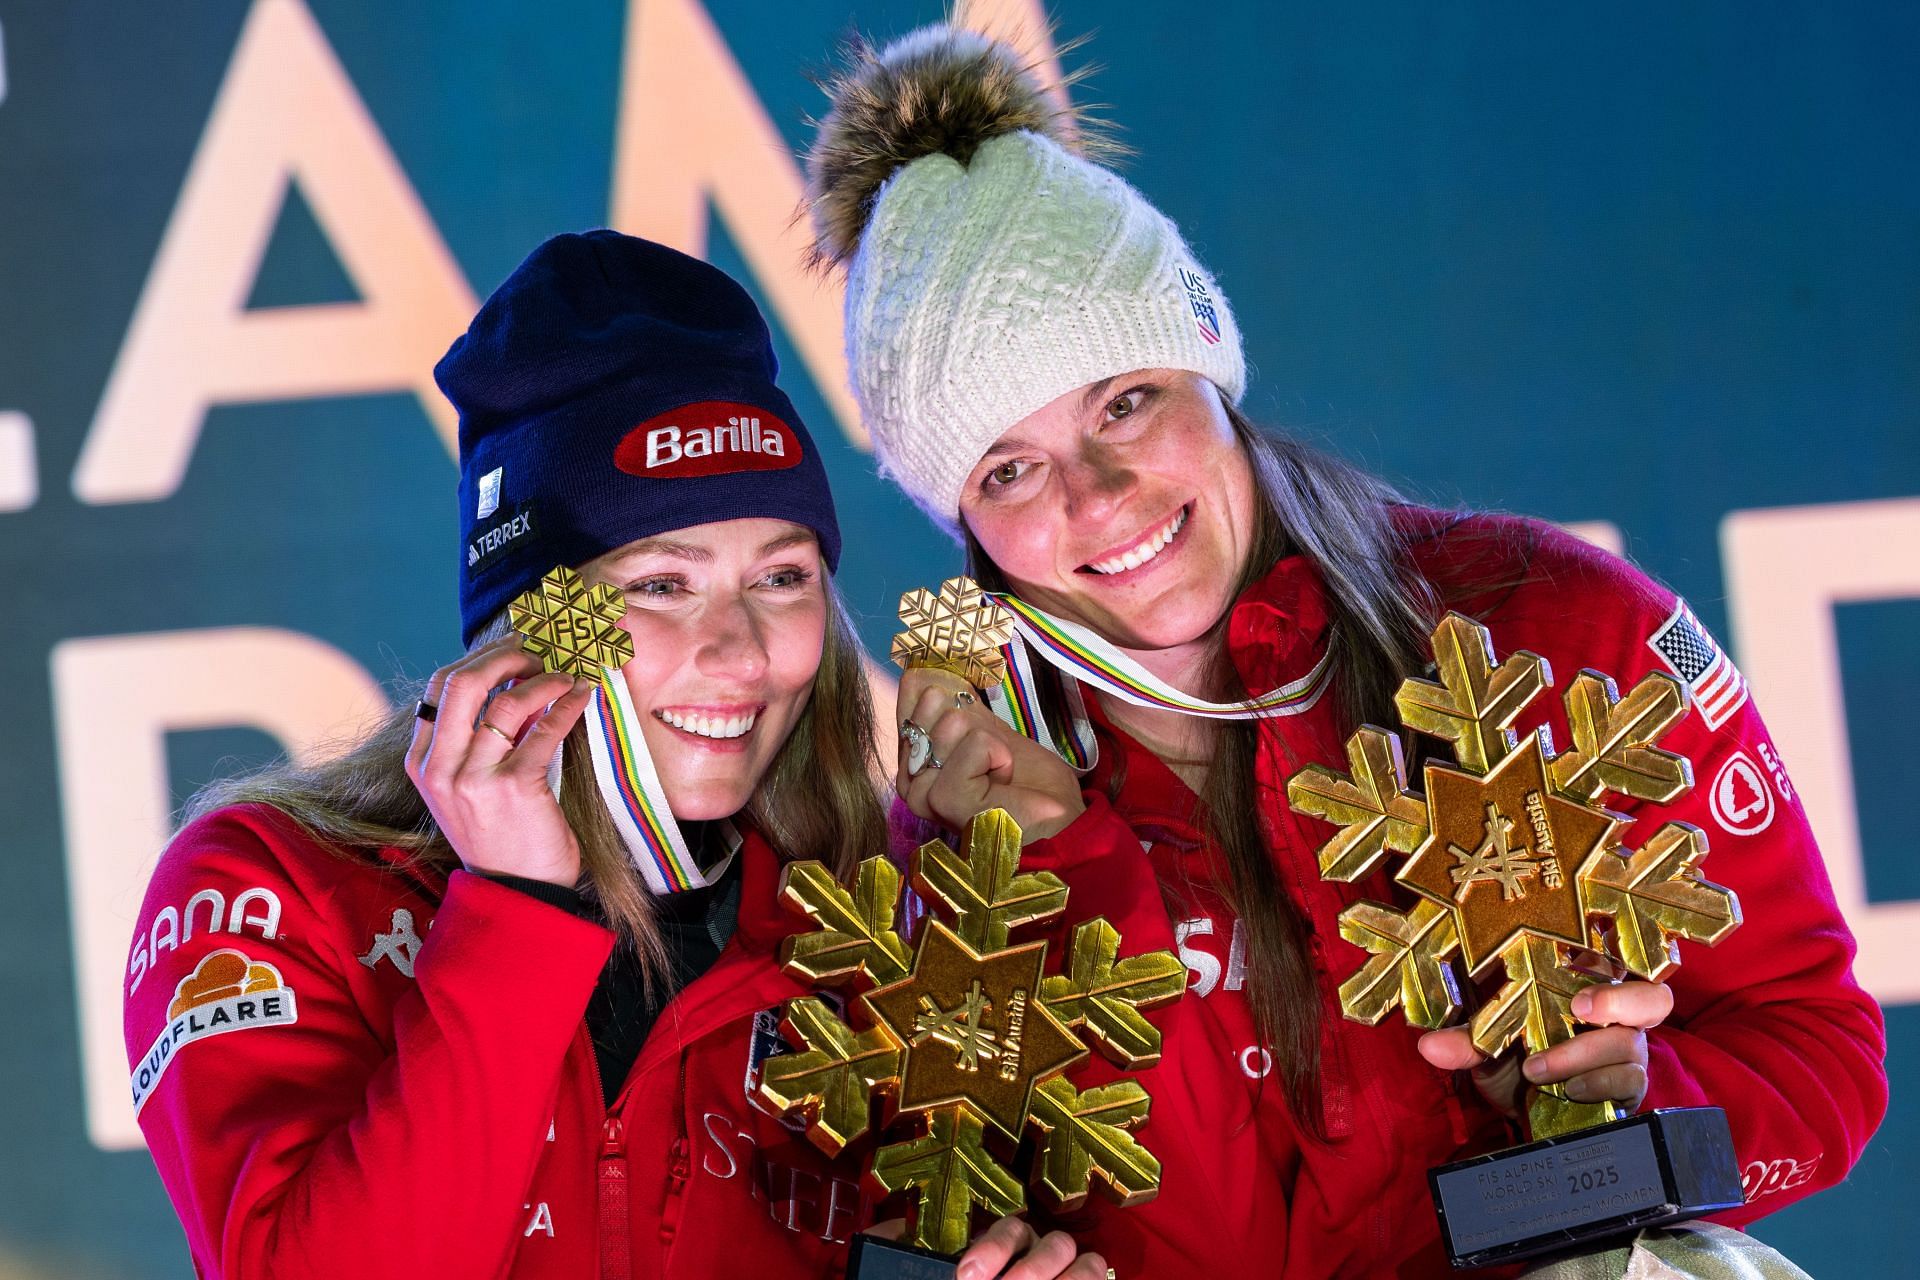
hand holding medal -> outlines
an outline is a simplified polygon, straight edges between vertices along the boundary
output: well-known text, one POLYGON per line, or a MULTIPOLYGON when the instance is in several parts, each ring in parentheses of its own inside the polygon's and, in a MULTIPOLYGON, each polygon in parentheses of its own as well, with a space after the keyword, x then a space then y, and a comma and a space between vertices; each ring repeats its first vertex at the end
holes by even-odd
POLYGON ((999 690, 1010 670, 1003 649, 1014 638, 1014 616, 967 577, 944 581, 937 593, 920 588, 901 597, 900 616, 905 629, 894 637, 890 655, 904 670, 897 703, 901 752, 895 788, 914 813, 957 829, 973 815, 989 808, 1004 809, 1015 819, 1028 841, 1056 834, 1084 809, 1078 779, 1057 754, 1014 731, 988 708, 986 694, 999 690))
MULTIPOLYGON (((586 693, 585 721, 596 783, 630 857, 653 893, 662 895, 706 885, 716 878, 725 864, 701 870, 674 819, 657 771, 647 750, 637 710, 619 669, 635 657, 632 636, 620 625, 627 606, 620 590, 605 583, 589 586, 575 570, 559 565, 509 604, 509 618, 525 654, 538 659, 546 672, 572 674, 586 693)), ((540 766, 557 791, 558 740, 542 757, 540 766)))

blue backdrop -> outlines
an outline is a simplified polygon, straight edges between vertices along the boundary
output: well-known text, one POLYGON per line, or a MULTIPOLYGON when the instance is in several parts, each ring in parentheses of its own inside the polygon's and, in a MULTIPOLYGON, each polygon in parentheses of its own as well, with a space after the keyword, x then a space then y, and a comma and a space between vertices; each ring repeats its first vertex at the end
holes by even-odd
MULTIPOLYGON (((822 99, 807 77, 855 27, 885 36, 938 16, 938 4, 873 0, 577 0, 563 7, 490 0, 201 0, 193 5, 20 0, 0 4, 0 666, 8 767, 0 778, 0 969, 8 974, 0 1090, 0 1273, 183 1278, 191 1268, 147 1155, 128 1144, 87 1064, 116 1020, 92 992, 111 989, 149 849, 115 848, 113 830, 139 831, 138 777, 113 777, 115 718, 83 716, 99 639, 304 636, 380 680, 433 668, 455 653, 453 466, 429 404, 396 373, 346 376, 379 342, 247 354, 212 327, 205 411, 142 419, 147 389, 192 388, 204 364, 164 308, 203 306, 242 227, 192 226, 191 168, 236 208, 254 148, 277 155, 289 120, 247 98, 215 129, 222 89, 242 93, 238 52, 253 31, 265 82, 300 83, 314 57, 328 58, 392 163, 353 166, 354 135, 320 96, 284 108, 327 124, 272 193, 265 251, 224 305, 227 320, 383 302, 425 352, 452 339, 460 287, 481 298, 546 234, 608 223, 651 233, 661 187, 714 196, 708 256, 752 285, 774 313, 789 390, 827 452, 849 539, 842 581, 882 653, 898 592, 951 573, 957 553, 873 474, 826 378, 816 285, 775 268, 761 175, 791 172, 781 148, 734 126, 759 110, 790 151, 822 99), (179 419, 199 427, 176 476, 142 480, 142 451, 171 448, 179 419), (126 800, 129 826, 80 830, 105 793, 126 800), (635 32, 686 55, 648 63, 635 32), (418 199, 412 222, 381 203, 396 190, 418 199), (685 51, 724 54, 737 82, 685 51), (115 375, 135 408, 110 413, 115 375), (184 256, 164 268, 170 225, 184 256)), ((1860 888, 1850 913, 1891 923, 1920 893, 1905 772, 1920 681, 1920 408, 1920 9, 1907 3, 1610 5, 1058 2, 1060 32, 1096 36, 1067 62, 1102 65, 1075 96, 1099 100, 1138 153, 1128 175, 1181 225, 1232 299, 1249 342, 1254 416, 1319 440, 1425 497, 1610 524, 1638 562, 1685 594, 1746 668, 1795 774, 1825 778, 1822 841, 1860 888), (1787 599, 1813 601, 1829 629, 1776 615, 1787 599)), ((1848 1183, 1764 1220, 1755 1231, 1819 1274, 1906 1274, 1920 1113, 1905 1086, 1920 1059, 1920 945, 1886 927, 1867 980, 1888 1004, 1892 1113, 1848 1183)), ((270 718, 225 712, 219 691, 146 713, 166 799, 281 748, 270 718)))

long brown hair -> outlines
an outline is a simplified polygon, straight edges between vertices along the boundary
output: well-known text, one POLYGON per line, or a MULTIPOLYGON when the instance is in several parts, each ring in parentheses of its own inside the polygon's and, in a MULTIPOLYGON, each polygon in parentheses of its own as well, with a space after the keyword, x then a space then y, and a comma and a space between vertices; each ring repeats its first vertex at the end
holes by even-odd
MULTIPOLYGON (((1343 733, 1364 722, 1393 724, 1393 695, 1402 680, 1424 668, 1430 627, 1436 615, 1434 591, 1413 570, 1407 542, 1391 512, 1401 498, 1382 481, 1302 443, 1262 431, 1229 404, 1227 418, 1251 462, 1257 496, 1252 547, 1232 595, 1236 598, 1289 553, 1307 557, 1323 580, 1332 621, 1329 644, 1343 733)), ((1308 1132, 1323 1133, 1320 1087, 1321 995, 1311 960, 1307 922, 1279 878, 1260 811, 1254 766, 1263 741, 1283 759, 1292 757, 1274 720, 1224 722, 1212 744, 1212 764, 1200 800, 1202 828, 1221 851, 1229 873, 1228 897, 1244 929, 1249 979, 1245 987, 1262 1039, 1270 1046, 1294 1114, 1308 1132)), ((1007 590, 1007 580, 968 531, 965 536, 970 573, 991 590, 1007 590)), ((1211 672, 1225 700, 1247 697, 1221 643, 1211 672)), ((1057 706, 1046 710, 1060 724, 1057 706)))
MULTIPOLYGON (((878 773, 872 726, 872 701, 856 638, 837 593, 827 582, 828 616, 821 662, 808 703, 754 793, 746 814, 784 858, 821 858, 844 880, 861 859, 886 853, 886 823, 872 780, 878 773)), ((189 801, 182 823, 229 804, 263 803, 284 813, 315 839, 345 857, 369 861, 382 847, 403 850, 411 864, 450 872, 461 864, 402 765, 415 725, 412 707, 425 681, 395 689, 400 705, 368 735, 339 756, 311 766, 280 762, 253 773, 212 783, 189 801)), ((581 845, 583 893, 598 905, 615 931, 637 951, 648 990, 658 991, 671 969, 647 888, 631 862, 596 787, 584 726, 576 726, 564 742, 560 807, 581 845)), ((504 613, 482 629, 470 648, 480 648, 507 634, 504 613)))

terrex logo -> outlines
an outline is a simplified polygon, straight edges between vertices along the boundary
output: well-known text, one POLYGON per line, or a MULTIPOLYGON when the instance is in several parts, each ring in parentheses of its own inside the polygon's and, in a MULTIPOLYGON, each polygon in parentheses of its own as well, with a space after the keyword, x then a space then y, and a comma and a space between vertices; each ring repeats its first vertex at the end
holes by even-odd
POLYGON ((622 439, 614 452, 614 464, 622 471, 649 479, 706 476, 745 471, 786 469, 802 460, 798 437, 786 423, 760 407, 732 402, 710 401, 681 406, 639 424, 622 439))

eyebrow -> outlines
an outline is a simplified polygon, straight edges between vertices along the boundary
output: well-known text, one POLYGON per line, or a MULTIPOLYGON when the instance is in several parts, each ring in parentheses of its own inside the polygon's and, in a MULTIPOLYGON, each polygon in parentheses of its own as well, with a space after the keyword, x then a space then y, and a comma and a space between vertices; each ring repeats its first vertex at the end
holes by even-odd
MULTIPOLYGON (((709 548, 665 537, 652 537, 639 542, 619 553, 612 562, 616 564, 647 555, 663 555, 701 564, 711 563, 714 557, 709 548)), ((761 545, 756 553, 756 557, 764 557, 793 546, 817 541, 816 535, 809 530, 796 529, 775 536, 761 545)))
POLYGON ((1108 389, 1116 382, 1127 375, 1123 373, 1114 375, 1098 383, 1089 384, 1082 396, 1080 403, 1080 411, 1083 415, 1090 411, 1094 404, 1103 397, 1108 389))

